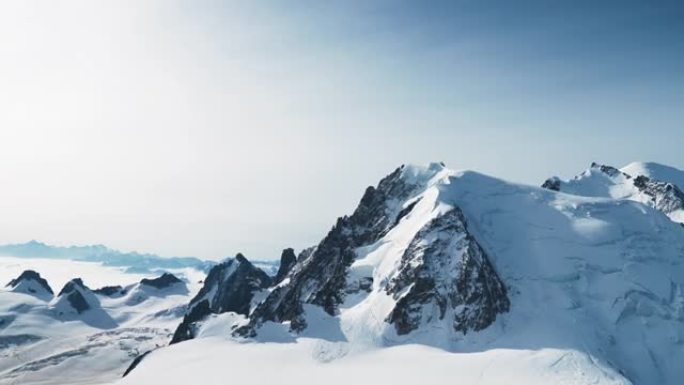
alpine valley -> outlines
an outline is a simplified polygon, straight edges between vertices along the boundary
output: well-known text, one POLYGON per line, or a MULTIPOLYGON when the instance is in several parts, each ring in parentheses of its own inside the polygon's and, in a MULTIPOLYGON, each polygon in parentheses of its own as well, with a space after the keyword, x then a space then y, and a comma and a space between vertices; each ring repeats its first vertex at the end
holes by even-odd
POLYGON ((241 254, 215 264, 192 258, 166 259, 150 255, 118 253, 102 246, 59 248, 35 242, 0 247, 0 277, 7 285, 0 293, 0 384, 205 384, 347 384, 358 383, 421 384, 602 384, 675 385, 684 382, 684 171, 654 163, 633 163, 620 169, 595 163, 570 181, 553 176, 538 186, 521 185, 470 171, 452 171, 439 162, 424 167, 403 165, 366 190, 354 212, 338 218, 322 241, 305 250, 284 249, 278 263, 256 262, 241 254))

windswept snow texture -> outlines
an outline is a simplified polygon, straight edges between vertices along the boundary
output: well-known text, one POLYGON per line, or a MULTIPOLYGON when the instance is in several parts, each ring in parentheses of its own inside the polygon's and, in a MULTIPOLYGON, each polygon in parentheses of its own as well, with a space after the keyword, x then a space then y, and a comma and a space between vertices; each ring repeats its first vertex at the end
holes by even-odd
POLYGON ((252 299, 258 303, 249 314, 210 314, 197 327, 194 340, 151 352, 122 383, 127 384, 163 383, 178 384, 201 375, 205 384, 218 383, 219 373, 228 373, 238 380, 269 384, 285 377, 295 383, 341 383, 379 381, 400 384, 459 382, 485 384, 680 384, 684 374, 684 266, 684 232, 679 224, 671 221, 634 181, 619 169, 597 165, 573 182, 559 182, 560 190, 520 185, 469 171, 452 171, 437 163, 426 167, 404 166, 385 178, 377 188, 368 189, 354 215, 341 218, 319 246, 302 253, 284 280, 252 299), (249 361, 270 367, 268 371, 254 370, 249 361))

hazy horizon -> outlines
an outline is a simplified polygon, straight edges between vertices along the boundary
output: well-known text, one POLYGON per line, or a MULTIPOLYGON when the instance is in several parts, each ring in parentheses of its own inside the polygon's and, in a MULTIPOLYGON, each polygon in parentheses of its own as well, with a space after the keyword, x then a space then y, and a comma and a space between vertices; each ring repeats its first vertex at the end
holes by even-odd
POLYGON ((399 165, 443 161, 452 169, 469 169, 513 181, 537 185, 549 176, 573 177, 594 161, 621 167, 633 161, 653 161, 683 169, 684 67, 684 6, 676 2, 575 2, 435 1, 430 7, 407 1, 311 2, 129 1, 99 3, 82 0, 65 2, 15 1, 0 3, 0 174, 2 178, 0 244, 36 240, 57 245, 103 244, 118 250, 217 259, 240 252, 253 259, 276 259, 284 247, 300 249, 317 243, 339 217, 354 209, 364 190, 399 165))

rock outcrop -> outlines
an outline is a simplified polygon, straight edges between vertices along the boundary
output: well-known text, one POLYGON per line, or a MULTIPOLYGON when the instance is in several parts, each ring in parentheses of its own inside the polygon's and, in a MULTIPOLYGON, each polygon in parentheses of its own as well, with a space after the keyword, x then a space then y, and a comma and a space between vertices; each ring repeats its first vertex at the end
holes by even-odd
POLYGON ((210 271, 199 293, 191 300, 185 317, 174 333, 171 343, 175 343, 194 338, 194 328, 196 324, 210 314, 218 314, 228 312, 233 312, 247 316, 250 312, 253 298, 255 293, 270 286, 272 281, 269 276, 246 259, 241 253, 233 259, 228 260, 213 267, 210 271))
POLYGON ((398 335, 406 334, 418 328, 422 322, 431 322, 430 316, 435 313, 440 320, 448 316, 454 330, 462 332, 482 330, 491 324, 499 313, 508 312, 510 304, 505 288, 484 251, 467 229, 466 220, 460 209, 455 208, 450 211, 432 220, 417 233, 404 253, 397 274, 386 287, 386 292, 397 300, 396 305, 387 319, 388 323, 394 324, 398 335))
POLYGON ((169 273, 163 273, 162 275, 156 278, 152 279, 145 278, 140 281, 141 285, 144 285, 156 288, 157 289, 164 289, 176 284, 181 284, 184 282, 178 278, 174 275, 169 273))
POLYGON ((281 256, 279 268, 276 275, 273 280, 273 284, 278 284, 285 278, 297 261, 297 258, 293 249, 292 248, 288 248, 283 250, 281 256))

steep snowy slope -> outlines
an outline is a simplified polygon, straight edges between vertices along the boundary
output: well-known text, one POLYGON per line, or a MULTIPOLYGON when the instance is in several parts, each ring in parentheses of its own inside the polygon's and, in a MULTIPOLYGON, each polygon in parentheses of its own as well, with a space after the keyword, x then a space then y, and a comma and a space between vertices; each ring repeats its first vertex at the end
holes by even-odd
MULTIPOLYGON (((256 374, 242 361, 248 357, 299 378, 324 378, 335 383, 346 383, 349 378, 407 383, 426 374, 434 382, 464 378, 481 383, 678 384, 684 376, 682 343, 684 335, 684 266, 684 230, 653 207, 663 209, 651 200, 629 199, 640 192, 621 171, 596 165, 578 183, 560 182, 560 188, 577 188, 574 194, 514 184, 472 172, 454 172, 437 163, 426 167, 401 167, 367 190, 354 214, 340 218, 320 244, 302 252, 282 279, 269 287, 252 286, 238 313, 217 307, 203 312, 186 324, 195 338, 149 354, 123 383, 130 384, 157 382, 174 384, 203 372, 205 384, 226 369, 239 381, 275 381, 266 374, 256 374), (282 351, 292 352, 285 361, 277 359, 282 351), (407 363, 407 355, 428 354, 407 363), (161 367, 173 368, 159 373, 161 367)), ((227 284, 234 279, 230 274, 221 274, 227 284)))

